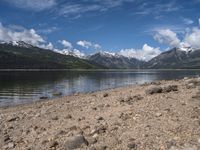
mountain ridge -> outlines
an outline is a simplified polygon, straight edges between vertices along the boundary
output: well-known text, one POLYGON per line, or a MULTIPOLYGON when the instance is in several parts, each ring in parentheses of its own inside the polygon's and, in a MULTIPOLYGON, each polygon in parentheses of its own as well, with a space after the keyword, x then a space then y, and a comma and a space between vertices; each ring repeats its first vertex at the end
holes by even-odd
POLYGON ((63 52, 51 50, 46 49, 31 45, 22 41, 14 41, 7 43, 0 43, 0 69, 200 69, 200 49, 184 48, 185 49, 177 48, 172 48, 171 50, 165 51, 148 61, 144 61, 133 57, 126 57, 117 53, 103 52, 98 52, 92 55, 82 57, 81 58, 82 54, 78 55, 75 54, 75 51, 67 50, 63 52))
POLYGON ((73 56, 60 54, 55 52, 54 51, 41 48, 35 46, 31 46, 27 47, 16 45, 18 46, 13 46, 12 44, 6 43, 1 43, 0 46, 0 69, 93 69, 102 68, 102 66, 94 63, 87 60, 81 59, 73 56))

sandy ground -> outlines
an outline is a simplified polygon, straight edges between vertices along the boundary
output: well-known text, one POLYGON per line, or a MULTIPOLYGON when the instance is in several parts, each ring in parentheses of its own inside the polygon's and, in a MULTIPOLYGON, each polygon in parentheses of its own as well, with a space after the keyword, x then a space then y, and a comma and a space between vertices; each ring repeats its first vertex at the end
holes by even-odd
POLYGON ((38 102, 38 103, 7 108, 0 108, 0 149, 33 150, 44 150, 53 149, 70 150, 74 149, 95 150, 124 150, 128 149, 139 150, 200 150, 200 92, 199 88, 200 84, 200 78, 185 78, 185 79, 173 81, 161 81, 149 84, 139 85, 85 94, 78 94, 50 101, 38 102))

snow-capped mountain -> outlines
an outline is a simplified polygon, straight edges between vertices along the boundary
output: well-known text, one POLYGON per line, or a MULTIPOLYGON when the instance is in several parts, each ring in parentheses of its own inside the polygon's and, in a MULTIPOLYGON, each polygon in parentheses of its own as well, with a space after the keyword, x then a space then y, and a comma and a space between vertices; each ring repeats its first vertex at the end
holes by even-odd
POLYGON ((176 49, 182 51, 188 52, 186 53, 196 50, 194 48, 190 47, 180 47, 176 49))
POLYGON ((32 45, 23 41, 10 41, 8 42, 4 42, 4 44, 6 44, 14 46, 27 48, 31 48, 36 47, 32 45))
POLYGON ((116 53, 102 52, 98 52, 98 53, 91 55, 87 57, 88 59, 89 60, 94 62, 98 64, 100 64, 108 68, 124 68, 122 69, 128 68, 132 68, 136 69, 141 67, 144 62, 139 60, 135 58, 131 58, 125 57, 116 53))
POLYGON ((164 52, 150 60, 151 61, 146 62, 143 68, 160 69, 173 69, 190 68, 200 68, 200 50, 198 49, 187 48, 183 49, 179 48, 174 48, 168 51, 164 52))
POLYGON ((0 69, 89 69, 102 68, 102 66, 95 64, 94 63, 87 60, 84 60, 77 57, 73 57, 68 55, 62 55, 58 53, 55 52, 55 51, 37 47, 23 42, 11 42, 7 43, 5 42, 1 42, 0 45, 0 69))
MULTIPOLYGON (((65 49, 61 50, 57 49, 48 49, 58 53, 65 55, 68 55, 80 58, 84 58, 86 57, 84 53, 81 52, 77 49, 71 49, 73 50, 69 49, 65 49)), ((46 49, 44 45, 39 46, 35 46, 31 44, 27 43, 23 41, 11 41, 7 42, 0 42, 2 44, 10 45, 18 47, 29 48, 35 48, 33 47, 37 48, 46 49)))
POLYGON ((85 58, 85 54, 76 49, 71 50, 65 49, 61 51, 61 54, 75 56, 73 57, 85 58))

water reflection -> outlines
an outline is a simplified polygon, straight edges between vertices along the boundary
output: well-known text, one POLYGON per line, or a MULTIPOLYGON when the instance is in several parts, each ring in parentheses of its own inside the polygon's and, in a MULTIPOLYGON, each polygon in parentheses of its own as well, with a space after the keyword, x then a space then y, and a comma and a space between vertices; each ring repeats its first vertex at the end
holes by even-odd
POLYGON ((33 102, 39 100, 41 96, 46 96, 50 98, 54 98, 55 97, 54 93, 60 93, 60 92, 64 95, 68 95, 72 94, 76 92, 89 92, 111 88, 124 86, 137 83, 140 84, 147 82, 151 82, 157 80, 162 80, 175 79, 182 78, 186 76, 195 76, 200 74, 200 70, 118 70, 112 71, 56 71, 30 72, 32 71, 27 72, 23 71, 19 72, 0 72, 0 106, 4 106, 20 104, 33 102))

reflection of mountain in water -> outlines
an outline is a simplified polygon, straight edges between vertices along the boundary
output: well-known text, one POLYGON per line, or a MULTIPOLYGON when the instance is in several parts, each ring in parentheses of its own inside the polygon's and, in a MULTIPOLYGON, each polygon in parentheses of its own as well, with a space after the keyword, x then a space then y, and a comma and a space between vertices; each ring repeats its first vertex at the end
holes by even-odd
POLYGON ((28 103, 34 101, 39 100, 41 96, 45 96, 53 98, 53 93, 57 93, 60 92, 64 95, 69 95, 78 92, 90 92, 94 91, 101 90, 123 86, 137 83, 140 84, 146 82, 151 82, 156 80, 169 79, 182 78, 185 76, 192 76, 199 75, 200 71, 196 70, 190 71, 185 70, 180 71, 170 70, 165 71, 155 70, 117 70, 113 71, 44 71, 39 72, 35 71, 24 72, 26 71, 18 72, 0 72, 0 106, 7 105, 12 105, 24 103, 28 103))

